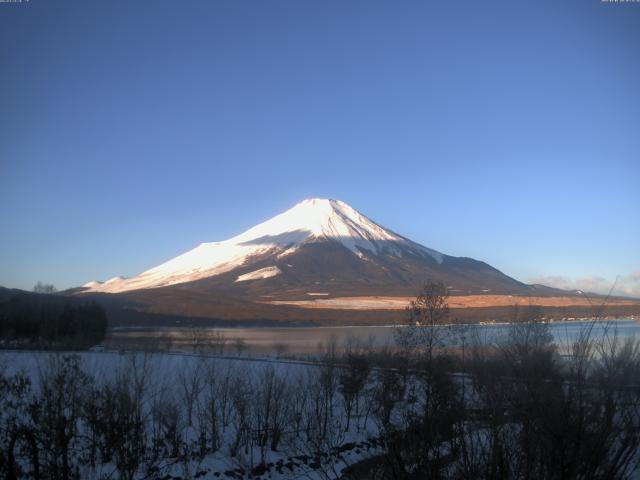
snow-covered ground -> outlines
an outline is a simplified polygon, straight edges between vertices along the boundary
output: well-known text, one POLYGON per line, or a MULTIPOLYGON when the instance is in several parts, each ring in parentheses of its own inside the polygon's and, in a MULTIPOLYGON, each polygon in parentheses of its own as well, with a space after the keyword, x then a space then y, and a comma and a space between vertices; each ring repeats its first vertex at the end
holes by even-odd
MULTIPOLYGON (((528 472, 534 476, 514 474, 513 478, 546 478, 560 460, 582 470, 587 457, 600 478, 636 478, 640 470, 636 453, 638 415, 636 385, 620 386, 614 371, 607 388, 589 378, 587 382, 536 379, 538 374, 528 367, 521 377, 504 376, 503 369, 512 363, 493 364, 492 357, 481 357, 474 368, 481 368, 479 376, 443 370, 449 360, 441 358, 431 376, 424 370, 407 371, 399 364, 374 367, 353 345, 351 357, 334 357, 329 348, 322 362, 246 357, 227 358, 195 354, 86 352, 82 353, 0 352, 0 452, 4 459, 14 455, 19 478, 35 478, 28 474, 39 464, 40 478, 159 479, 233 478, 238 479, 339 479, 347 469, 360 468, 360 473, 381 472, 401 454, 402 471, 409 475, 436 467, 448 478, 496 478, 488 460, 497 455, 516 472, 528 472), (582 425, 606 439, 595 452, 574 428, 582 425), (525 422, 545 422, 554 428, 531 432, 522 428, 525 422), (569 431, 580 449, 564 451, 567 440, 555 433, 569 431), (521 447, 522 443, 542 446, 544 450, 521 447), (608 476, 609 467, 626 474, 608 476), (611 414, 600 415, 601 410, 606 403, 611 414), (523 454, 533 461, 519 462, 523 454)), ((624 341, 618 358, 636 378, 638 359, 628 358, 630 342, 624 341)), ((518 363, 505 373, 521 371, 518 363)), ((0 473, 4 473, 8 463, 0 463, 0 473)))
MULTIPOLYGON (((107 398, 118 398, 119 392, 126 391, 127 402, 139 406, 139 411, 133 408, 131 415, 139 415, 145 447, 140 451, 134 478, 271 478, 337 478, 344 468, 378 452, 376 423, 370 410, 360 398, 347 428, 345 423, 344 404, 338 390, 337 370, 308 363, 244 357, 233 359, 202 355, 93 352, 76 353, 12 352, 0 352, 0 374, 4 379, 22 375, 32 382, 29 402, 43 403, 43 393, 59 380, 69 390, 83 389, 83 406, 72 426, 75 432, 70 457, 83 478, 121 478, 127 462, 115 454, 102 459, 100 452, 92 464, 86 460, 96 448, 86 439, 99 437, 108 424, 99 428, 84 417, 87 409, 108 407, 107 398), (75 362, 91 381, 82 386, 69 375, 68 361, 75 362), (66 378, 56 380, 56 373, 63 373, 66 378)), ((26 426, 34 421, 27 412, 19 409, 26 426)), ((131 439, 119 438, 132 453, 131 439)), ((29 467, 28 454, 18 458, 29 467)), ((0 417, 12 415, 7 409, 0 417)))

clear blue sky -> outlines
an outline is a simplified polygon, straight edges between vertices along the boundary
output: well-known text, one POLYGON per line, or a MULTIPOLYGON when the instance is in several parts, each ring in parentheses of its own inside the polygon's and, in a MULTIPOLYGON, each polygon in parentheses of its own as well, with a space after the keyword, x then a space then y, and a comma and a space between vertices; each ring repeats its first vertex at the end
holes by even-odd
POLYGON ((545 279, 554 284, 605 284, 619 275, 626 288, 640 295, 640 4, 603 3, 598 0, 560 1, 267 1, 140 1, 32 0, 0 5, 0 285, 30 289, 38 279, 63 288, 113 276, 136 274, 203 242, 225 239, 311 196, 340 198, 385 226, 444 253, 482 259, 520 280, 545 279))

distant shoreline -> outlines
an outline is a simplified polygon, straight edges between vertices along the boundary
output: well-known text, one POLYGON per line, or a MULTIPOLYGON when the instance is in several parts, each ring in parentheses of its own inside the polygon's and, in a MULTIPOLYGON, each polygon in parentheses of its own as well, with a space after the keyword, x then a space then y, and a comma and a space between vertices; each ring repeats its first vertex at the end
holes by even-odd
MULTIPOLYGON (((170 298, 165 299, 161 304, 145 303, 143 298, 137 305, 105 302, 110 328, 160 327, 271 328, 341 327, 346 326, 385 326, 403 324, 406 317, 406 308, 415 297, 399 296, 347 296, 317 299, 289 298, 270 299, 263 302, 231 297, 212 297, 192 305, 186 306, 170 298)), ((516 309, 521 313, 530 307, 534 307, 539 317, 554 321, 601 318, 640 318, 640 302, 629 299, 607 299, 603 298, 571 297, 534 297, 499 295, 449 296, 450 317, 454 323, 475 324, 486 322, 505 323, 513 321, 516 309)))
MULTIPOLYGON (((121 326, 110 327, 108 330, 113 332, 158 331, 205 329, 226 330, 232 331, 241 330, 259 330, 263 329, 276 330, 309 329, 333 329, 374 328, 394 328, 407 326, 404 324, 367 324, 345 325, 295 325, 281 324, 284 322, 274 322, 274 325, 242 325, 240 321, 237 326, 195 325, 143 325, 121 326)), ((625 316, 619 317, 596 317, 572 318, 564 320, 546 320, 541 323, 548 324, 571 323, 576 323, 596 321, 631 321, 640 322, 640 318, 625 316)), ((443 327, 466 326, 502 326, 515 324, 516 322, 480 321, 471 323, 451 323, 439 325, 443 327)))

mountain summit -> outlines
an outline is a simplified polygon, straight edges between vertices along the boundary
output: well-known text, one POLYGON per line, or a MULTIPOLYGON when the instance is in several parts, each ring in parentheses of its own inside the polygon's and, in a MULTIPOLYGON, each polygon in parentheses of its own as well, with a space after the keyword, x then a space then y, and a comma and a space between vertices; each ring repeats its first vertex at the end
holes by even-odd
POLYGON ((116 277, 105 282, 89 282, 83 286, 83 291, 113 293, 177 286, 183 291, 190 288, 200 291, 221 291, 242 296, 284 297, 321 293, 325 295, 346 295, 413 294, 426 278, 443 280, 454 293, 525 293, 530 287, 507 276, 485 263, 468 258, 449 256, 416 243, 381 226, 340 200, 313 198, 302 201, 286 211, 228 240, 203 244, 160 265, 131 278, 116 277))
POLYGON ((377 254, 395 244, 402 247, 412 247, 429 254, 441 260, 441 254, 412 243, 406 239, 380 226, 344 202, 338 200, 313 198, 304 200, 285 212, 265 222, 230 240, 238 243, 259 241, 263 239, 273 240, 280 244, 297 244, 314 239, 331 239, 339 242, 353 252, 359 254, 361 249, 377 254))

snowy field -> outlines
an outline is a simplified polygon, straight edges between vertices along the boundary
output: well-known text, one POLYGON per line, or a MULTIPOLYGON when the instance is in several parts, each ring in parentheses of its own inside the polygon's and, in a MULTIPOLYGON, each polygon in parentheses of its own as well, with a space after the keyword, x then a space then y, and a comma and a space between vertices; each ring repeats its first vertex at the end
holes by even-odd
MULTIPOLYGON (((42 425, 29 425, 49 415, 48 421, 55 423, 62 417, 69 435, 68 445, 57 445, 67 452, 66 463, 83 478, 337 478, 344 468, 376 453, 377 428, 374 416, 361 397, 349 400, 350 418, 346 426, 345 403, 339 392, 339 380, 335 368, 248 358, 219 359, 208 356, 173 354, 126 354, 89 352, 76 354, 33 352, 2 352, 0 356, 0 371, 4 379, 23 376, 32 382, 25 404, 2 412, 4 424, 15 413, 30 428, 39 429, 42 425), (33 416, 29 404, 46 404, 43 411, 33 416)), ((26 442, 18 442, 15 451, 26 475, 33 470, 26 442)), ((60 448, 41 454, 40 463, 59 463, 60 448)), ((3 401, 12 403, 8 395, 3 401)))
MULTIPOLYGON (((227 354, 112 352, 55 353, 26 351, 0 352, 0 476, 13 464, 18 478, 107 479, 340 479, 368 479, 372 472, 390 474, 396 470, 412 478, 458 478, 638 478, 640 439, 640 344, 632 334, 600 335, 592 324, 593 346, 576 341, 573 356, 554 346, 553 337, 546 324, 509 325, 506 339, 466 345, 466 364, 459 356, 426 352, 412 359, 369 349, 367 344, 345 345, 343 355, 337 355, 337 345, 328 344, 318 361, 227 354), (559 466, 576 475, 557 476, 559 466)), ((427 331, 436 336, 440 329, 427 331)))

